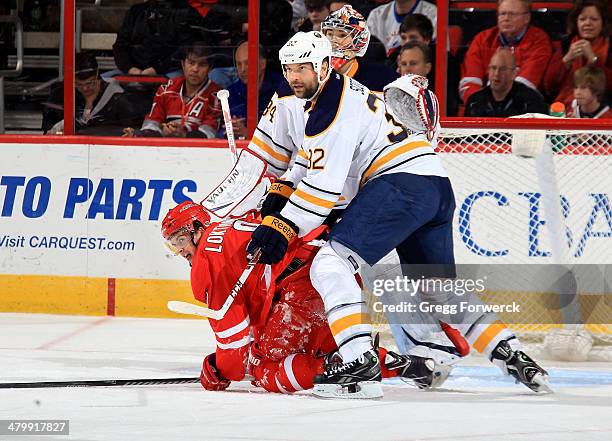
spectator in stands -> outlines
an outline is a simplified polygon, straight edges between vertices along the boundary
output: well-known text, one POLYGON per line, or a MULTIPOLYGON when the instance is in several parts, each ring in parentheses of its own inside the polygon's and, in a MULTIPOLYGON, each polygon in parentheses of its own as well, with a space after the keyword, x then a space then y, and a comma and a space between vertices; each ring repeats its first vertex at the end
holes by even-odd
POLYGON ((612 46, 610 42, 607 13, 605 4, 600 0, 583 0, 578 2, 568 16, 568 36, 562 40, 560 45, 554 53, 545 75, 544 82, 544 89, 551 97, 556 96, 555 101, 563 102, 568 107, 572 99, 574 83, 574 74, 578 69, 589 65, 596 66, 604 70, 607 78, 608 92, 612 91, 612 46))
MULTIPOLYGON (((247 111, 248 60, 248 42, 242 42, 236 49, 234 58, 239 79, 227 88, 230 93, 229 99, 230 111, 232 117, 233 127, 236 137, 244 139, 247 135, 247 130, 245 122, 247 111)), ((267 62, 264 48, 260 46, 259 50, 258 91, 258 115, 261 116, 282 78, 279 74, 266 69, 267 62)), ((221 137, 225 136, 224 127, 220 132, 221 137)))
POLYGON ((371 11, 367 19, 367 23, 373 36, 382 41, 388 54, 395 48, 400 47, 400 26, 404 18, 408 15, 418 13, 425 15, 430 19, 435 33, 437 16, 437 8, 434 4, 421 0, 395 0, 389 3, 379 6, 371 11))
POLYGON ((398 57, 398 74, 402 76, 410 73, 422 76, 427 77, 431 88, 431 80, 428 76, 432 70, 432 59, 431 52, 428 45, 420 41, 412 40, 403 45, 400 49, 398 57))
POLYGON ((291 27, 293 31, 296 31, 301 23, 305 20, 307 16, 307 12, 306 7, 303 0, 287 0, 290 5, 291 5, 293 14, 292 13, 292 18, 291 27))
MULTIPOLYGON (((422 14, 415 13, 405 17, 400 26, 400 38, 402 46, 394 51, 389 57, 388 62, 390 66, 395 65, 399 73, 399 65, 397 57, 404 45, 410 42, 420 42, 428 46, 429 58, 432 68, 427 74, 419 74, 428 78, 429 86, 430 90, 435 90, 436 50, 436 44, 433 40, 433 27, 430 20, 422 14)), ((446 107, 448 115, 456 115, 458 107, 458 97, 457 90, 459 82, 459 75, 460 67, 457 58, 448 51, 447 56, 446 76, 447 80, 446 91, 447 105, 446 107)), ((413 60, 418 50, 413 47, 410 56, 404 53, 404 70, 408 58, 413 60)))
POLYGON ((574 99, 571 103, 571 107, 567 116, 577 118, 612 118, 612 112, 605 101, 606 77, 603 69, 590 65, 581 68, 576 71, 574 75, 574 99))
POLYGON ((370 34, 364 16, 349 5, 345 5, 340 9, 330 14, 321 25, 322 31, 332 44, 332 67, 338 72, 353 78, 363 84, 371 90, 382 94, 384 86, 395 80, 397 76, 392 69, 383 64, 358 62, 357 57, 363 57, 367 50, 370 39, 370 34))
POLYGON ((536 91, 542 82, 546 67, 550 59, 552 52, 550 37, 541 29, 530 25, 531 15, 531 0, 498 0, 497 15, 497 26, 485 30, 476 35, 469 47, 463 62, 459 92, 461 98, 465 104, 471 95, 480 89, 486 83, 488 67, 492 56, 499 47, 508 47, 513 51, 519 70, 515 81, 525 84, 536 91))
MULTIPOLYGON (((95 55, 90 52, 81 52, 76 55, 75 62, 75 132, 104 135, 120 135, 124 125, 141 123, 146 110, 143 109, 138 100, 131 99, 125 94, 121 86, 115 82, 107 83, 101 80, 95 55)), ((42 129, 45 134, 59 134, 64 132, 64 112, 63 103, 64 91, 63 85, 51 91, 48 101, 44 103, 42 129)))
POLYGON ((304 1, 307 12, 307 19, 299 26, 298 30, 303 32, 314 31, 321 31, 321 24, 325 18, 329 15, 330 11, 326 0, 306 0, 304 1))
MULTIPOLYGON (((150 0, 143 3, 137 4, 130 7, 118 32, 113 48, 115 62, 120 72, 132 75, 168 75, 180 70, 180 66, 177 55, 179 48, 187 44, 191 39, 191 33, 188 26, 180 20, 181 15, 174 13, 171 0, 150 0)), ((117 70, 112 74, 119 74, 117 70)))
POLYGON ((513 54, 510 48, 499 48, 492 57, 489 64, 488 73, 490 84, 479 91, 471 95, 466 105, 465 116, 506 117, 528 113, 548 113, 548 106, 539 92, 515 80, 518 73, 518 68, 513 54))
POLYGON ((188 137, 214 138, 217 134, 221 109, 215 93, 221 89, 208 78, 210 53, 209 48, 202 43, 196 43, 184 50, 182 65, 184 75, 171 80, 165 85, 160 86, 157 92, 150 112, 145 119, 141 129, 137 131, 130 127, 124 129, 124 136, 188 137))

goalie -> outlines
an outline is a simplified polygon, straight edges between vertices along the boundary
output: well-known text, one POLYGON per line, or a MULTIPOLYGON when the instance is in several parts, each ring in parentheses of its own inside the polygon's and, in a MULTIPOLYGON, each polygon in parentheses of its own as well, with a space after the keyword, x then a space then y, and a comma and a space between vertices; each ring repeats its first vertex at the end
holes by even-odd
MULTIPOLYGON (((322 242, 315 240, 326 228, 321 227, 299 241, 294 242, 282 261, 272 266, 257 264, 243 285, 235 285, 248 262, 246 248, 259 222, 250 218, 230 219, 217 223, 210 223, 211 217, 203 206, 190 202, 184 202, 168 212, 162 223, 162 234, 170 248, 191 263, 191 281, 194 297, 212 309, 220 309, 232 292, 235 297, 225 315, 218 320, 209 319, 217 341, 216 351, 205 357, 200 378, 202 386, 208 390, 225 390, 232 381, 244 380, 246 372, 254 378, 253 384, 271 392, 289 393, 312 388, 314 376, 323 372, 326 355, 333 354, 337 348, 329 328, 321 298, 310 283, 309 272, 312 260, 322 242)), ((433 387, 446 379, 445 367, 437 366, 432 359, 415 356, 405 356, 380 348, 381 365, 384 378, 399 376, 413 380, 420 388, 433 387)))

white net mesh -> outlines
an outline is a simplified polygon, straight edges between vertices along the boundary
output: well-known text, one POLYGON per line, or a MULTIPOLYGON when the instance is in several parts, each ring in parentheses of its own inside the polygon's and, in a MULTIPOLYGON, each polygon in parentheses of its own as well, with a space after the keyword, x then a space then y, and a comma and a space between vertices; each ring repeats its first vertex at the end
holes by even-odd
MULTIPOLYGON (((543 342, 546 336, 550 355, 590 352, 589 358, 597 360, 601 351, 606 353, 601 359, 610 359, 612 344, 612 300, 609 294, 612 278, 607 264, 612 264, 612 131, 560 130, 510 130, 466 128, 442 130, 437 149, 452 182, 457 206, 454 221, 454 241, 455 257, 458 264, 509 264, 507 278, 498 284, 499 289, 485 292, 483 300, 493 302, 498 295, 519 299, 528 309, 523 324, 508 324, 525 341, 543 342), (555 292, 538 291, 538 275, 542 264, 565 264, 579 295, 571 304, 551 307, 561 302, 555 292), (563 342, 576 342, 576 350, 561 349, 563 342), (575 331, 561 334, 550 332, 559 329, 575 331), (590 339, 584 337, 584 331, 592 338, 592 349, 590 339), (586 323, 577 326, 567 323, 586 323)), ((385 318, 374 317, 375 322, 385 318)))

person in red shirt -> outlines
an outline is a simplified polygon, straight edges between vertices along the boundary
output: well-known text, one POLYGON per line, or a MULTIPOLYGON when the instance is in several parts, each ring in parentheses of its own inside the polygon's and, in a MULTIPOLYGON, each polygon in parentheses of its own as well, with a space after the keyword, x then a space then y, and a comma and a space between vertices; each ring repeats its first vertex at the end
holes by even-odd
POLYGON ((577 3, 568 16, 568 36, 561 41, 559 46, 553 54, 544 78, 543 85, 546 92, 552 96, 557 96, 554 100, 564 103, 567 107, 571 105, 574 89, 574 75, 577 70, 586 66, 594 66, 604 70, 607 81, 607 92, 612 92, 612 48, 610 41, 608 26, 608 20, 605 3, 600 0, 584 0, 577 3))
POLYGON ((129 128, 124 129, 125 136, 188 137, 215 138, 218 129, 221 112, 220 103, 215 95, 221 88, 208 78, 210 53, 207 47, 202 44, 196 43, 184 51, 184 56, 182 62, 183 76, 171 79, 165 84, 160 86, 155 96, 151 111, 146 117, 140 130, 129 128))
POLYGON ((461 69, 461 79, 459 85, 459 96, 465 104, 469 97, 486 85, 488 67, 492 56, 500 46, 511 48, 514 54, 519 69, 515 81, 537 90, 541 83, 547 65, 552 53, 551 40, 544 30, 530 25, 531 13, 531 0, 499 0, 497 12, 497 26, 485 30, 476 35, 469 47, 464 59, 461 69))
MULTIPOLYGON (((330 356, 337 348, 328 325, 322 300, 310 282, 309 271, 314 256, 323 242, 315 239, 326 229, 321 227, 306 237, 295 241, 282 261, 274 265, 256 264, 244 284, 235 292, 236 283, 248 263, 247 248, 252 232, 261 222, 251 217, 211 223, 209 214, 202 205, 187 201, 170 210, 162 222, 162 234, 171 249, 191 263, 191 282, 194 298, 214 310, 221 309, 232 292, 235 296, 227 312, 219 320, 209 319, 217 344, 215 352, 205 357, 200 378, 201 385, 208 390, 224 390, 234 381, 244 380, 247 373, 253 377, 253 384, 271 392, 289 393, 312 388, 314 376, 323 372, 325 355, 330 356)), ((383 377, 399 376, 411 379, 422 389, 440 384, 448 374, 447 370, 430 359, 416 356, 405 356, 379 348, 383 377)))

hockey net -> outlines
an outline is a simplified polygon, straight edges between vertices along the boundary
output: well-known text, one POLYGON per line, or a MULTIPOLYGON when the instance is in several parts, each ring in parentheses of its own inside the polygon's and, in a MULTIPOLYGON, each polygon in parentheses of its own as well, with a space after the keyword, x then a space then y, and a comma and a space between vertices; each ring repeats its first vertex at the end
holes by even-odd
MULTIPOLYGON (((544 357, 574 360, 612 360, 612 298, 610 294, 612 275, 608 265, 612 262, 612 130, 600 125, 597 129, 530 129, 519 120, 502 129, 463 125, 459 128, 446 128, 442 130, 437 149, 451 180, 455 194, 454 242, 455 258, 458 264, 507 265, 507 272, 502 282, 482 293, 481 297, 486 302, 517 300, 523 305, 520 323, 512 323, 513 316, 498 314, 516 333, 522 341, 529 344, 544 357), (546 265, 555 265, 566 270, 562 278, 568 280, 572 297, 562 297, 538 276, 546 265)), ((375 323, 384 322, 384 313, 373 317, 375 323)))

